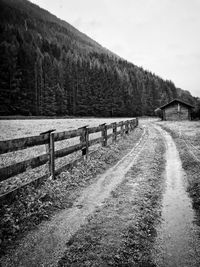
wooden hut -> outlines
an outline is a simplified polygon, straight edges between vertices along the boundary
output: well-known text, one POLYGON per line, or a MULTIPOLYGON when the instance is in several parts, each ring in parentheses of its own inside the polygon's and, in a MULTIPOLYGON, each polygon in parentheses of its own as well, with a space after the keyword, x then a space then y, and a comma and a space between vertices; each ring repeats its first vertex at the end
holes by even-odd
POLYGON ((162 109, 162 114, 163 120, 191 120, 191 112, 194 107, 192 105, 178 99, 175 99, 170 102, 160 107, 161 111, 162 109))

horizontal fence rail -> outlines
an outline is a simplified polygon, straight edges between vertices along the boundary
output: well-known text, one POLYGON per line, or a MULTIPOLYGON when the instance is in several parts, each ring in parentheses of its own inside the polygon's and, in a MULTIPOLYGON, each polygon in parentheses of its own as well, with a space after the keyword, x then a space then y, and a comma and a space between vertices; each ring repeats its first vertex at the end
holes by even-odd
MULTIPOLYGON (((62 132, 54 132, 55 130, 50 130, 46 132, 42 133, 38 136, 34 136, 15 139, 3 141, 0 141, 0 154, 3 154, 41 145, 46 145, 46 153, 36 157, 26 160, 4 167, 0 169, 0 182, 4 181, 14 176, 24 172, 30 169, 33 169, 42 165, 48 163, 49 167, 49 174, 42 176, 46 178, 46 177, 50 176, 54 179, 58 174, 72 166, 76 166, 75 165, 80 159, 77 159, 73 162, 63 166, 58 169, 55 168, 55 159, 63 157, 71 154, 78 151, 82 151, 82 158, 88 158, 89 151, 89 147, 100 143, 103 146, 107 146, 108 139, 112 137, 112 142, 115 142, 117 140, 117 136, 121 136, 127 134, 135 128, 138 124, 138 120, 136 117, 135 119, 108 124, 103 124, 96 127, 91 127, 85 126, 75 130, 66 131, 62 132), (70 139, 75 137, 79 137, 80 142, 78 144, 66 147, 62 149, 55 150, 55 142, 70 139), (96 133, 101 133, 101 137, 96 138, 91 140, 89 138, 90 134, 94 134, 96 133), (109 129, 112 129, 112 133, 107 134, 109 129), (116 129, 120 126, 120 130, 116 129)), ((41 180, 42 177, 39 177, 34 180, 41 180)), ((30 183, 27 181, 26 185, 30 183)))

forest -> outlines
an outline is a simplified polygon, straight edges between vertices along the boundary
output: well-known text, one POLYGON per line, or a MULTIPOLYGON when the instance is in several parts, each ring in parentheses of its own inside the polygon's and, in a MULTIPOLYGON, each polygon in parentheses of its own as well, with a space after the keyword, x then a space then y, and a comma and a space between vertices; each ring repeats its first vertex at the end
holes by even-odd
POLYGON ((59 19, 55 16, 26 0, 0 0, 0 15, 1 19, 0 32, 0 115, 65 116, 102 116, 100 117, 154 115, 154 110, 174 98, 179 98, 195 106, 198 100, 188 92, 176 87, 172 81, 164 80, 160 77, 119 57, 70 25, 66 22, 59 19))

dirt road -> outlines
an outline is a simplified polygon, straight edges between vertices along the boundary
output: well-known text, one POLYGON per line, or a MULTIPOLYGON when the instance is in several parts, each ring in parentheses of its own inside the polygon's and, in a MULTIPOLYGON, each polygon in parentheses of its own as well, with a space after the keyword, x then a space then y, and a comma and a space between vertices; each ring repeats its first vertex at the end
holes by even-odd
POLYGON ((200 266, 200 251, 199 228, 198 226, 194 224, 195 218, 195 213, 192 207, 192 201, 186 191, 187 187, 187 177, 182 167, 182 164, 175 144, 171 136, 167 132, 156 126, 156 127, 165 140, 167 149, 166 154, 166 167, 165 171, 166 181, 166 189, 163 196, 162 209, 162 221, 157 230, 157 236, 154 248, 155 248, 154 260, 157 266, 200 266))
POLYGON ((171 136, 158 125, 151 122, 143 122, 141 125, 143 132, 139 140, 125 157, 103 174, 98 176, 92 185, 83 190, 82 194, 75 202, 72 208, 62 211, 49 222, 44 223, 39 230, 31 233, 24 239, 16 250, 2 259, 2 266, 120 266, 199 266, 200 260, 200 253, 199 228, 193 224, 195 214, 192 208, 191 201, 186 192, 186 176, 182 168, 178 152, 171 136))

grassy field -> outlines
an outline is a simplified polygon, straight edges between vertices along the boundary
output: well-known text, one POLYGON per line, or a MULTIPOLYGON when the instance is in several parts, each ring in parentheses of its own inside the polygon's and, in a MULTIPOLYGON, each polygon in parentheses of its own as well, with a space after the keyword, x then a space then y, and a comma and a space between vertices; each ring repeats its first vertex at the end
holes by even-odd
MULTIPOLYGON (((50 129, 54 129, 58 132, 69 131, 67 130, 77 129, 80 127, 87 125, 90 127, 99 125, 103 123, 109 124, 113 122, 116 122, 128 120, 128 118, 109 118, 111 119, 103 118, 87 118, 83 119, 51 119, 29 120, 0 120, 0 141, 6 140, 37 135, 50 129)), ((4 167, 13 164, 17 162, 35 157, 40 155, 46 153, 45 144, 40 146, 28 148, 23 150, 0 155, 0 167, 4 167)), ((55 148, 56 150, 72 145, 79 143, 79 136, 71 139, 57 142, 55 144, 55 148)), ((102 134, 101 133, 90 134, 90 139, 99 137, 102 134)), ((112 132, 112 129, 108 129, 108 134, 112 132)))
MULTIPOLYGON (((87 125, 91 127, 93 126, 97 126, 103 123, 109 124, 113 122, 125 121, 132 118, 79 118, 75 119, 49 119, 13 120, 0 120, 0 127, 1 131, 0 136, 0 140, 4 140, 38 135, 42 132, 46 131, 50 129, 56 129, 56 132, 60 132, 75 129, 87 125)), ((9 166, 18 162, 32 158, 46 153, 46 149, 45 145, 28 148, 20 151, 12 152, 6 154, 0 155, 0 168, 2 167, 9 166)), ((33 180, 37 177, 41 176, 48 172, 48 163, 33 170, 27 170, 26 172, 10 178, 0 184, 0 195, 7 191, 11 188, 15 188, 27 181, 27 179, 33 180)), ((70 155, 62 158, 56 159, 56 169, 72 161, 81 155, 81 152, 77 152, 70 155)), ((55 143, 55 149, 57 150, 79 143, 79 137, 78 137, 67 140, 61 141, 55 143)), ((102 134, 100 133, 91 134, 90 139, 99 137, 102 134)), ((92 150, 97 149, 99 145, 97 145, 89 149, 92 150)), ((108 135, 112 130, 112 129, 108 130, 108 135)))
POLYGON ((199 149, 200 151, 200 121, 161 121, 163 122, 158 122, 161 126, 165 127, 175 134, 175 135, 181 139, 186 141, 186 143, 195 147, 197 148, 192 148, 196 150, 199 149))
POLYGON ((105 123, 109 124, 113 122, 126 121, 124 120, 132 119, 130 118, 79 118, 75 119, 47 119, 15 120, 0 120, 0 130, 1 128, 0 136, 0 140, 4 140, 23 137, 35 135, 39 135, 42 132, 46 131, 50 129, 56 129, 57 132, 67 131, 69 130, 76 129, 83 126, 87 125, 92 126, 97 126, 103 123, 105 123))

